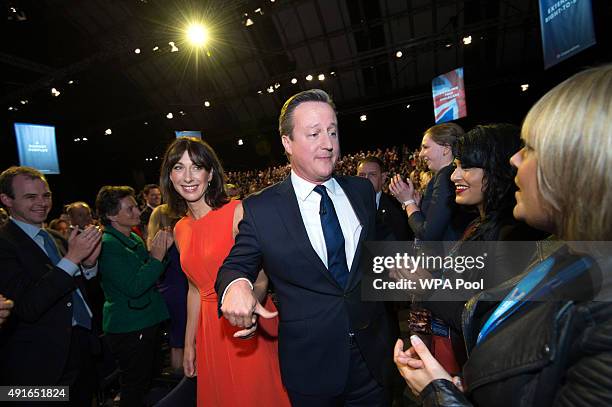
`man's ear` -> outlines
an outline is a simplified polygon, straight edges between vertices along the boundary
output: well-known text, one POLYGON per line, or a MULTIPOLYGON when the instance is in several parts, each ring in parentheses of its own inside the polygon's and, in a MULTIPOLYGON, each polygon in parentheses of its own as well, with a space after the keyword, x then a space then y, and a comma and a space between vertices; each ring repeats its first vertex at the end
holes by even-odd
POLYGON ((291 155, 292 153, 292 141, 288 135, 282 135, 281 138, 282 143, 285 150, 286 154, 291 155))
POLYGON ((10 209, 12 207, 13 199, 6 194, 2 193, 1 195, 0 193, 0 203, 1 201, 3 205, 10 209))

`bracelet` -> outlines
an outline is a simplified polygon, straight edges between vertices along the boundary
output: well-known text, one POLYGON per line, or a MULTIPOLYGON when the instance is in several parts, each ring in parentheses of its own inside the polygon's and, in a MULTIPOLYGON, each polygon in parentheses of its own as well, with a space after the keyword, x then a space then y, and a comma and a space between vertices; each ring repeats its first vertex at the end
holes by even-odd
POLYGON ((403 210, 405 210, 408 205, 412 204, 416 204, 416 201, 414 199, 410 199, 405 201, 401 204, 403 210))

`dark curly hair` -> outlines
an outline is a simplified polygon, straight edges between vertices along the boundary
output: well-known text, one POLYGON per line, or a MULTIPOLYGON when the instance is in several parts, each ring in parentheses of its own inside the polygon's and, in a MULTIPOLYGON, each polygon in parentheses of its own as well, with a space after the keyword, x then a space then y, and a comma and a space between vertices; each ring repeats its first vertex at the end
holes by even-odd
POLYGON ((96 198, 96 209, 99 217, 102 224, 107 226, 111 224, 111 220, 107 217, 117 215, 121 209, 120 203, 123 198, 130 196, 135 197, 135 192, 133 188, 128 186, 103 186, 99 191, 96 198))
POLYGON ((497 236, 489 236, 500 223, 512 218, 512 211, 516 203, 514 193, 516 189, 514 182, 516 171, 509 161, 512 156, 521 148, 520 129, 516 126, 509 124, 490 124, 477 126, 458 139, 454 153, 462 168, 479 168, 483 169, 484 203, 484 219, 481 219, 476 232, 469 240, 475 240, 479 239, 488 240, 495 239, 497 236))
POLYGON ((187 211, 187 205, 184 199, 175 190, 170 178, 170 174, 174 165, 180 160, 185 151, 187 151, 192 162, 202 167, 209 172, 213 169, 213 176, 205 192, 204 198, 207 205, 213 209, 218 209, 230 201, 225 189, 224 184, 225 175, 221 163, 212 147, 200 139, 192 137, 180 137, 171 143, 167 149, 165 154, 160 173, 160 185, 164 199, 168 205, 169 212, 172 216, 181 217, 186 215, 187 211))

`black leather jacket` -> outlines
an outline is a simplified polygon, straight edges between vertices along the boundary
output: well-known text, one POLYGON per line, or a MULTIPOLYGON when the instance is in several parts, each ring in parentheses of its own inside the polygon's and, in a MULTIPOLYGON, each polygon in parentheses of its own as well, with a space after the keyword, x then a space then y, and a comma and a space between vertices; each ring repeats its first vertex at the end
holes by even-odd
MULTIPOLYGON (((421 397, 424 406, 493 406, 497 407, 514 406, 536 407, 545 406, 612 406, 612 302, 600 301, 585 301, 584 298, 593 298, 600 289, 601 275, 600 269, 596 267, 562 289, 571 293, 575 300, 532 302, 522 307, 476 347, 475 340, 480 328, 497 304, 489 300, 507 292, 522 278, 523 274, 494 289, 483 292, 468 302, 463 315, 463 330, 470 358, 463 369, 466 392, 462 393, 448 380, 435 380, 422 390, 421 397)), ((555 293, 556 298, 567 298, 566 293, 555 293)))

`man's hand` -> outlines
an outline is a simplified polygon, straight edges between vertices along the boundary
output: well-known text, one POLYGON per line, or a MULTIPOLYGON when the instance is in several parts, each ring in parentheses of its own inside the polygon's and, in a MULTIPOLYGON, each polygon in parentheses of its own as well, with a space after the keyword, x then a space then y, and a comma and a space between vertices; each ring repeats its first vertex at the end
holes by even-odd
POLYGON ((2 295, 0 293, 0 327, 10 315, 10 310, 13 308, 14 304, 12 300, 7 299, 2 295))
POLYGON ((251 334, 247 330, 253 329, 258 315, 264 318, 275 318, 279 313, 269 311, 262 306, 256 299, 250 286, 245 280, 233 282, 225 294, 221 308, 224 317, 229 321, 232 326, 242 327, 248 329, 237 332, 234 336, 236 337, 251 334))
POLYGON ((80 263, 91 255, 97 250, 99 255, 99 250, 96 246, 100 246, 102 232, 96 227, 92 225, 88 225, 80 234, 78 229, 73 229, 68 239, 68 252, 65 257, 67 259, 76 264, 80 263))
POLYGON ((419 395, 426 386, 434 380, 441 379, 445 379, 454 383, 461 391, 460 382, 457 378, 452 378, 432 355, 426 346, 418 336, 414 335, 410 337, 412 347, 404 352, 403 349, 403 342, 400 338, 396 343, 394 351, 394 361, 400 373, 414 394, 419 395))

